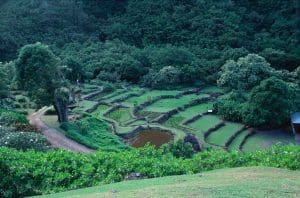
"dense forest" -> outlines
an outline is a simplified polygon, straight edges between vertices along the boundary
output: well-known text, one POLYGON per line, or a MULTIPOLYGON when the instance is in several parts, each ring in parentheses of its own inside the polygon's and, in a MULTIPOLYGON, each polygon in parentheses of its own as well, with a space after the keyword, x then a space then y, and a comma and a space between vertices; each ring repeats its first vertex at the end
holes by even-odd
MULTIPOLYGON (((82 82, 97 79, 114 83, 124 81, 154 88, 170 87, 205 83, 218 85, 234 92, 225 97, 226 101, 220 101, 216 106, 220 113, 228 119, 239 121, 253 125, 263 125, 271 120, 267 118, 258 122, 250 112, 258 111, 254 109, 240 110, 234 109, 242 103, 249 100, 248 92, 266 78, 274 76, 280 80, 293 83, 299 79, 300 51, 299 5, 298 1, 241 1, 237 0, 219 1, 203 1, 199 0, 187 1, 168 0, 164 1, 138 0, 118 1, 84 1, 76 0, 58 1, 36 0, 10 0, 1 2, 0 17, 0 59, 3 63, 3 70, 12 70, 11 65, 18 64, 17 57, 22 46, 38 42, 49 45, 53 55, 54 64, 68 67, 63 71, 64 76, 71 82, 78 80, 82 82), (246 95, 235 101, 234 94, 246 95), (229 105, 227 101, 233 101, 234 107, 229 105), (255 63, 258 70, 250 67, 255 63)), ((286 103, 287 112, 277 113, 286 118, 291 105, 286 103)), ((274 126, 282 124, 283 120, 272 121, 274 126)), ((292 97, 293 93, 283 95, 292 97)), ((12 79, 12 75, 8 75, 7 79, 12 79)))
POLYGON ((270 147, 279 141, 285 145, 297 142, 290 126, 291 113, 300 112, 300 0, 87 0, 0 0, 0 197, 22 197, 57 192, 100 184, 121 181, 133 173, 140 173, 146 178, 195 173, 219 168, 260 165, 299 170, 299 146, 294 145, 270 147), (143 132, 152 130, 165 134, 168 140, 154 148, 146 142, 137 150, 130 141, 143 132), (77 146, 70 148, 53 141, 50 131, 55 132, 58 137, 77 146), (75 152, 98 153, 94 155, 67 152, 63 148, 75 152), (252 152, 264 148, 269 150, 252 152))

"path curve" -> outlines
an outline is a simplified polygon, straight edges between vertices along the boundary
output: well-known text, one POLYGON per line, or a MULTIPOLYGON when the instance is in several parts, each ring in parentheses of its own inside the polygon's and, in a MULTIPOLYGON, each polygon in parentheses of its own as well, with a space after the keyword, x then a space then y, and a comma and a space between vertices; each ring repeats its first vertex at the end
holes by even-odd
POLYGON ((91 149, 90 149, 85 146, 78 143, 68 138, 63 134, 57 130, 46 125, 41 119, 41 116, 51 107, 43 107, 43 108, 32 114, 28 117, 30 124, 38 128, 43 133, 46 138, 54 148, 60 148, 74 152, 87 153, 92 153, 96 151, 91 149))

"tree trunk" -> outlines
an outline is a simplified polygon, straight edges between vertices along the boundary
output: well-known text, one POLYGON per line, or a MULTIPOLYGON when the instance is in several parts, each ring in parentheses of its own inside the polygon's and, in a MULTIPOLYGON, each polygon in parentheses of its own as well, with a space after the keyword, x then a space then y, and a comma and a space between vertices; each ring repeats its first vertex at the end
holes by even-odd
POLYGON ((58 118, 58 122, 61 123, 60 113, 58 108, 55 102, 53 102, 53 106, 56 112, 58 118))
POLYGON ((295 0, 296 2, 295 1, 296 16, 296 36, 297 44, 300 44, 300 0, 295 0))
POLYGON ((54 107, 57 113, 58 117, 59 124, 60 123, 68 122, 68 103, 60 99, 56 99, 54 105, 54 107))

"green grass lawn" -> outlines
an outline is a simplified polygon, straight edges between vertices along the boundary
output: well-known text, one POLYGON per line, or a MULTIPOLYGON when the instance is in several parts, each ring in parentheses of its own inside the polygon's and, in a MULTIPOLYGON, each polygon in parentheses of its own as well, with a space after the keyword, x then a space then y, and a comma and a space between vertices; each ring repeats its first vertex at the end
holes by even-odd
POLYGON ((132 119, 132 117, 130 113, 130 109, 128 108, 120 108, 112 112, 108 115, 108 117, 114 120, 119 123, 123 123, 132 119))
POLYGON ((244 139, 250 132, 251 131, 247 129, 245 130, 236 137, 229 146, 229 150, 238 150, 240 145, 244 139))
POLYGON ((148 91, 145 93, 143 95, 130 98, 122 103, 127 106, 132 107, 135 105, 139 105, 154 98, 158 96, 165 95, 175 95, 181 92, 176 90, 175 91, 171 90, 151 90, 153 91, 148 91))
POLYGON ((275 131, 267 131, 256 134, 248 138, 246 142, 243 147, 243 151, 248 152, 254 151, 256 150, 269 148, 270 146, 279 142, 283 143, 284 144, 295 143, 295 139, 293 135, 292 135, 286 131, 283 131, 277 130, 275 131))
POLYGON ((141 89, 134 89, 127 91, 128 92, 121 93, 117 95, 107 99, 105 99, 106 102, 110 102, 110 103, 114 101, 114 100, 121 99, 124 97, 126 97, 130 95, 131 94, 139 94, 141 91, 141 89))
POLYGON ((187 109, 184 110, 186 111, 179 112, 178 116, 184 117, 184 119, 189 119, 198 114, 207 112, 210 108, 211 110, 213 106, 213 103, 212 102, 208 102, 208 103, 201 104, 187 108, 187 109))
POLYGON ((205 115, 194 122, 188 125, 191 127, 194 129, 195 129, 197 137, 202 140, 203 140, 203 136, 204 132, 205 132, 209 129, 215 126, 222 121, 221 120, 219 117, 218 117, 214 115, 205 115))
POLYGON ((123 89, 116 89, 115 91, 102 97, 101 99, 103 100, 107 100, 111 98, 115 97, 119 95, 127 93, 127 91, 123 89))
POLYGON ((42 197, 64 198, 68 197, 72 198, 79 197, 91 198, 106 197, 167 197, 206 197, 210 198, 225 197, 256 197, 260 198, 269 197, 284 198, 295 197, 299 197, 300 193, 300 171, 293 171, 274 168, 258 167, 250 167, 246 168, 221 169, 193 175, 174 176, 151 179, 127 181, 95 187, 88 188, 72 191, 56 194, 41 196, 42 197))
POLYGON ((145 108, 146 111, 159 112, 166 112, 171 110, 182 106, 198 98, 202 98, 208 96, 205 94, 198 95, 194 94, 189 94, 191 95, 185 95, 179 98, 163 99, 156 102, 145 108))
POLYGON ((225 125, 209 135, 207 139, 207 142, 210 143, 220 146, 225 146, 226 141, 239 130, 244 126, 241 124, 230 122, 226 122, 225 125))
POLYGON ((102 105, 98 106, 96 110, 92 113, 92 116, 96 117, 94 118, 102 119, 103 117, 103 115, 110 107, 106 105, 102 105))
POLYGON ((132 129, 133 131, 135 127, 131 126, 116 126, 116 130, 118 134, 126 134, 132 132, 132 129))
POLYGON ((85 112, 90 109, 95 105, 98 103, 94 101, 82 100, 84 101, 80 101, 78 105, 78 107, 74 108, 72 111, 76 113, 80 113, 85 112))
POLYGON ((185 120, 185 118, 179 115, 174 115, 176 116, 173 116, 164 123, 163 125, 167 127, 172 127, 183 131, 188 132, 192 131, 194 129, 192 129, 187 126, 184 126, 180 124, 185 120))

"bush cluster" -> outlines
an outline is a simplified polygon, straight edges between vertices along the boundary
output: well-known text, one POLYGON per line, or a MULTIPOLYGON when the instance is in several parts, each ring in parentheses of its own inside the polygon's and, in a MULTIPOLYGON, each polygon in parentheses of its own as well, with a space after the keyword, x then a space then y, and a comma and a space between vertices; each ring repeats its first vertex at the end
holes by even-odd
POLYGON ((133 149, 121 152, 105 152, 99 151, 95 154, 76 154, 66 151, 61 150, 44 153, 32 151, 23 152, 19 152, 13 149, 9 149, 4 147, 0 148, 0 197, 14 197, 38 195, 39 194, 56 192, 114 182, 122 181, 129 174, 133 172, 138 172, 149 178, 192 173, 227 167, 254 166, 266 166, 290 169, 293 170, 300 170, 300 147, 291 145, 287 146, 276 145, 268 150, 254 152, 252 153, 227 152, 223 150, 214 150, 201 152, 188 159, 184 158, 176 158, 170 153, 166 153, 162 149, 157 150, 152 147, 147 147, 140 149, 133 149))
POLYGON ((19 150, 24 150, 33 149, 37 151, 45 151, 49 149, 49 145, 47 141, 43 135, 35 133, 36 132, 9 132, 0 137, 0 146, 5 146, 15 148, 19 150))
POLYGON ((5 109, 1 108, 3 109, 0 109, 0 124, 5 125, 14 125, 18 123, 27 124, 28 124, 28 121, 25 115, 14 111, 13 110, 9 110, 5 109))
POLYGON ((99 120, 95 118, 88 117, 78 121, 67 123, 63 123, 61 127, 65 130, 66 136, 72 139, 93 149, 99 149, 105 151, 117 151, 126 149, 127 147, 118 137, 111 133, 109 129, 107 124, 103 121, 99 120))

